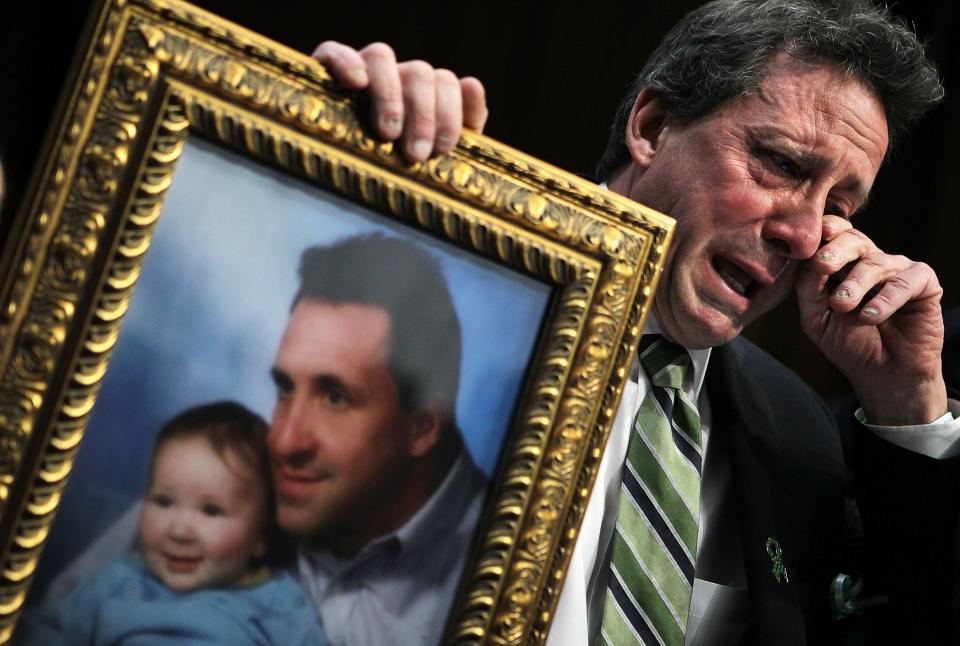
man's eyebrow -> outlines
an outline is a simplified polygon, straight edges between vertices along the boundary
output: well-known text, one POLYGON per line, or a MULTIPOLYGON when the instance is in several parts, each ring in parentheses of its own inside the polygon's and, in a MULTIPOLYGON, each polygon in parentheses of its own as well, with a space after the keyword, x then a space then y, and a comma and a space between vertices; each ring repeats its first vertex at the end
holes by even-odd
POLYGON ((324 390, 337 389, 346 392, 351 390, 346 382, 338 376, 330 374, 319 374, 311 378, 312 385, 319 390, 324 390))
POLYGON ((270 375, 272 379, 275 383, 279 385, 281 383, 287 384, 292 381, 287 373, 277 366, 273 366, 270 370, 270 375))
POLYGON ((803 170, 810 170, 824 165, 828 162, 825 157, 812 152, 804 147, 798 139, 783 131, 769 126, 760 126, 748 129, 751 141, 756 145, 775 147, 779 149, 779 152, 785 154, 803 170))
MULTIPOLYGON (((802 170, 808 171, 828 165, 828 158, 804 149, 802 144, 788 134, 777 129, 768 127, 758 127, 749 130, 751 137, 756 144, 780 147, 802 170)), ((870 196, 867 188, 858 180, 845 190, 852 193, 857 203, 857 207, 847 216, 850 217, 866 208, 870 196)))

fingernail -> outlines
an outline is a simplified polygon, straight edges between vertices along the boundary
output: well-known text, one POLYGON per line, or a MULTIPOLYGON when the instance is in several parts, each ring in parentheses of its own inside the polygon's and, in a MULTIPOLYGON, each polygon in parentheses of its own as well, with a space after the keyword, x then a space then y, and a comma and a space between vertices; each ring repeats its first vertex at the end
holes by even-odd
POLYGON ((850 291, 846 288, 839 288, 833 293, 833 298, 840 300, 847 300, 850 296, 850 291))
POLYGON ((352 82, 361 85, 367 83, 367 72, 365 66, 360 65, 349 69, 348 73, 352 82))
POLYGON ((833 252, 829 250, 823 249, 818 252, 817 256, 822 260, 826 261, 830 261, 834 260, 836 256, 833 252))
POLYGON ((410 151, 413 157, 417 159, 426 159, 429 155, 432 149, 432 142, 422 139, 413 142, 410 147, 410 151))
POLYGON ((878 316, 879 312, 878 308, 869 304, 868 306, 864 307, 862 311, 864 315, 872 318, 878 316))
POLYGON ((436 140, 436 147, 438 151, 447 151, 451 150, 455 146, 455 142, 450 139, 445 137, 441 137, 436 140))
POLYGON ((380 123, 381 130, 384 135, 390 137, 399 136, 402 124, 401 119, 394 117, 382 117, 380 123))

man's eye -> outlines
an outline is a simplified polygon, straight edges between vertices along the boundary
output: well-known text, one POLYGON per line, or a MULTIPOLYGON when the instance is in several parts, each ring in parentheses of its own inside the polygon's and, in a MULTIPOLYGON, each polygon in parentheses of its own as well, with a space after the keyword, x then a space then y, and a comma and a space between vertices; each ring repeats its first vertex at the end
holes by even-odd
POLYGON ((348 389, 344 383, 339 379, 327 376, 322 376, 315 382, 316 394, 324 404, 333 407, 343 407, 348 406, 351 402, 351 397, 348 389))
POLYGON ((275 386, 276 391, 276 395, 278 399, 289 395, 293 390, 293 381, 284 373, 277 369, 273 369, 271 372, 271 376, 275 386))
POLYGON ((843 207, 837 204, 827 204, 826 206, 825 215, 832 215, 840 217, 847 220, 851 220, 851 216, 847 213, 843 207))
POLYGON ((769 161, 783 174, 793 179, 802 179, 802 174, 801 169, 794 161, 787 157, 778 153, 770 152, 768 156, 769 161))

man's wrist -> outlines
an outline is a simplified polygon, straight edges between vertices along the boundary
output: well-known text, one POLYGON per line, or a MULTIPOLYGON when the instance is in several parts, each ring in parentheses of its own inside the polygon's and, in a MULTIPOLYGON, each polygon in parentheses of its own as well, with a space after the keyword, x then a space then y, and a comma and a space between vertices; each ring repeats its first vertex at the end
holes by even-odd
POLYGON ((942 417, 949 411, 946 387, 941 375, 938 376, 923 386, 912 388, 886 387, 877 391, 875 396, 860 396, 860 400, 867 423, 879 426, 914 426, 930 424, 942 417))

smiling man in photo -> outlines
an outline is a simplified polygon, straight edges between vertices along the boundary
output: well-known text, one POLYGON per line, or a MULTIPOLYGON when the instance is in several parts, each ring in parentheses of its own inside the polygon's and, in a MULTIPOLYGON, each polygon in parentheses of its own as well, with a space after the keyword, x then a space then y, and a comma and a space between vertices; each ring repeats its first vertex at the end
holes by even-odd
POLYGON ((439 642, 462 573, 486 491, 486 479, 465 448, 454 418, 460 366, 460 324, 438 263, 410 242, 377 236, 346 239, 330 246, 309 248, 300 259, 301 283, 271 371, 278 395, 268 436, 277 498, 277 518, 280 528, 299 539, 298 574, 316 603, 331 644, 431 644, 439 642))

